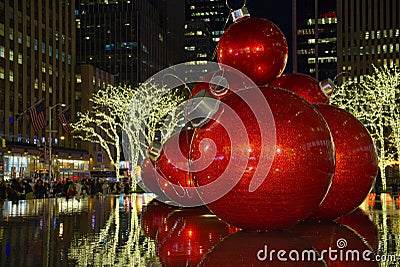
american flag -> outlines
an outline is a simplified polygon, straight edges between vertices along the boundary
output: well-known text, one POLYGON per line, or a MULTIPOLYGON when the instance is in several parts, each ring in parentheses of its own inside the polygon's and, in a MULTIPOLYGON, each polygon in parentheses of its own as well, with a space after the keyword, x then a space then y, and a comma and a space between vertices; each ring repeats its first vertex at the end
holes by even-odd
POLYGON ((42 100, 29 109, 29 112, 31 120, 35 133, 38 133, 40 130, 45 128, 46 127, 45 110, 45 102, 42 100))
POLYGON ((59 113, 58 119, 62 126, 65 132, 69 135, 73 134, 72 133, 72 127, 70 126, 71 114, 70 107, 67 107, 60 115, 59 113))

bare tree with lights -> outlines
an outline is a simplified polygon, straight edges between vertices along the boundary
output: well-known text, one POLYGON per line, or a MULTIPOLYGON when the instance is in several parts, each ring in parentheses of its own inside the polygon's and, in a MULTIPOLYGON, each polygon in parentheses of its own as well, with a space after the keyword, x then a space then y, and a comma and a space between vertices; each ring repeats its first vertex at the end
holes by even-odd
POLYGON ((400 139, 399 126, 399 104, 397 99, 399 95, 399 73, 397 68, 379 67, 373 66, 373 73, 362 77, 361 81, 358 82, 350 80, 342 84, 331 96, 331 103, 348 111, 363 123, 369 131, 377 149, 383 189, 386 190, 386 175, 385 171, 386 167, 398 161, 400 139))
MULTIPOLYGON (((140 155, 144 157, 146 149, 155 137, 155 133, 161 129, 173 129, 177 126, 177 107, 183 99, 175 92, 166 93, 164 88, 156 87, 150 80, 136 88, 128 86, 122 86, 114 87, 110 86, 95 93, 90 99, 93 104, 91 109, 85 113, 80 114, 77 122, 72 124, 74 132, 74 136, 80 139, 94 143, 98 143, 106 152, 108 156, 114 163, 117 180, 120 180, 119 169, 119 163, 122 150, 122 139, 124 139, 124 148, 128 148, 128 153, 124 154, 131 162, 132 166, 136 166, 140 155)), ((172 130, 163 135, 163 139, 168 138, 168 133, 172 134, 172 130)))

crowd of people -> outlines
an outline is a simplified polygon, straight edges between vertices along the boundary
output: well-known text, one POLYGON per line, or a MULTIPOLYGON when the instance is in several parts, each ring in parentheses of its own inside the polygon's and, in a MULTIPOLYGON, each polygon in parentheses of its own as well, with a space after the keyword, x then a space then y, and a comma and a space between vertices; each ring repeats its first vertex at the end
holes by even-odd
POLYGON ((64 197, 68 198, 75 197, 79 199, 88 195, 124 194, 129 194, 131 185, 129 181, 120 182, 89 179, 84 180, 74 181, 67 179, 54 182, 49 182, 40 178, 32 182, 25 179, 19 179, 15 178, 8 181, 0 180, 0 200, 8 200, 12 201, 55 197, 64 197))

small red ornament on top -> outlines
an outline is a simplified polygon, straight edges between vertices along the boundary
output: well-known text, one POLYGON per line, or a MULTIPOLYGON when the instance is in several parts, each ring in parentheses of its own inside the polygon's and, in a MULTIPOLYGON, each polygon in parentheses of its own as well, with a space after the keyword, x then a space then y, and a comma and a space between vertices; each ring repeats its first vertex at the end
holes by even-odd
POLYGON ((217 49, 217 59, 219 63, 225 64, 237 69, 248 76, 258 85, 265 85, 269 82, 282 74, 286 66, 288 55, 288 45, 285 36, 278 26, 272 22, 264 18, 250 17, 245 6, 243 8, 232 13, 235 22, 229 27, 220 38, 217 49))

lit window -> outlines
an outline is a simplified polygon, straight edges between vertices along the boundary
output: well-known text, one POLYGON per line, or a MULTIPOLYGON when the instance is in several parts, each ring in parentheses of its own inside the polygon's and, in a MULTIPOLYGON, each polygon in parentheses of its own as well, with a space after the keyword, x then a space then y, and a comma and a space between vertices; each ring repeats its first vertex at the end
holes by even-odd
POLYGON ((27 35, 26 40, 27 47, 31 47, 30 46, 31 39, 29 35, 27 35))
POLYGON ((81 83, 82 81, 82 79, 81 74, 76 74, 76 83, 81 83))
POLYGON ((42 72, 45 73, 46 71, 46 63, 44 62, 42 62, 42 72))
POLYGON ((18 43, 21 44, 22 44, 22 32, 18 32, 18 43))
POLYGON ((12 82, 13 82, 13 70, 10 70, 9 73, 9 81, 12 82))
POLYGON ((0 79, 4 79, 5 75, 4 77, 4 68, 2 67, 0 67, 0 79))
POLYGON ((46 91, 46 85, 43 81, 42 86, 42 91, 46 91))
POLYGON ((195 51, 195 46, 188 46, 190 47, 185 47, 185 50, 188 51, 195 51))
POLYGON ((13 61, 14 56, 14 52, 15 51, 11 50, 9 52, 9 60, 12 61, 13 61))
POLYGON ((38 40, 36 39, 34 39, 34 50, 37 51, 38 49, 38 40))
POLYGON ((0 46, 0 57, 4 58, 5 56, 5 47, 4 46, 0 46))
POLYGON ((202 31, 197 31, 196 34, 197 35, 201 36, 203 33, 202 31))
POLYGON ((18 53, 18 64, 22 64, 22 58, 23 60, 22 56, 22 53, 18 53))
POLYGON ((52 74, 53 69, 52 71, 52 65, 49 65, 49 75, 53 75, 52 74))
POLYGON ((10 30, 9 37, 10 40, 13 40, 13 28, 8 29, 10 30))
POLYGON ((42 54, 45 54, 46 52, 46 45, 43 41, 42 43, 42 54))
POLYGON ((193 10, 195 9, 195 6, 192 5, 191 7, 190 5, 190 9, 193 10))

